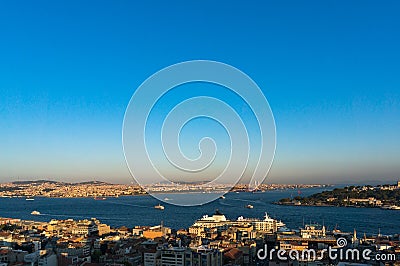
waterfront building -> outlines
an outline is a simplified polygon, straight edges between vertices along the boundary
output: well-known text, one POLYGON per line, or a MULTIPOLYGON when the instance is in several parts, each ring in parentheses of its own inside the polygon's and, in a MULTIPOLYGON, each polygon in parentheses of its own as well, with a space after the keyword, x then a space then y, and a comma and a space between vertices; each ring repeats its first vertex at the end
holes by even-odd
POLYGON ((159 226, 153 226, 143 231, 143 237, 147 238, 148 239, 154 239, 160 237, 167 236, 165 235, 171 234, 171 229, 162 225, 157 225, 159 226))
POLYGON ((162 225, 152 226, 134 226, 136 227, 132 229, 132 235, 138 237, 144 237, 150 239, 154 239, 158 237, 164 237, 168 235, 172 232, 171 228, 167 227, 166 227, 161 224, 162 225))
POLYGON ((0 218, 0 225, 12 224, 16 224, 22 221, 20 219, 4 218, 0 218))
POLYGON ((98 235, 101 236, 105 235, 110 234, 110 230, 111 230, 110 226, 105 224, 99 224, 97 225, 98 231, 98 235))
POLYGON ((375 206, 380 206, 382 205, 382 201, 380 200, 378 200, 373 197, 370 197, 366 199, 351 198, 349 199, 344 199, 345 202, 349 202, 349 203, 357 205, 364 204, 375 206))
POLYGON ((72 229, 72 234, 77 235, 89 236, 98 231, 98 227, 94 219, 90 220, 80 220, 72 229))

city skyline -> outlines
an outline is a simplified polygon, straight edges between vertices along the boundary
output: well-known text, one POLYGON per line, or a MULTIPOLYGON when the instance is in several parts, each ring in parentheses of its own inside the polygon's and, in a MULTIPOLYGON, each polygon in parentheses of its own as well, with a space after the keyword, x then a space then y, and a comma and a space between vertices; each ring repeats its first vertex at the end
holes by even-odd
MULTIPOLYGON (((136 88, 153 73, 169 65, 193 59, 209 59, 227 63, 244 71, 259 85, 271 106, 276 124, 277 144, 275 159, 266 183, 348 183, 393 182, 400 178, 398 159, 400 155, 400 83, 399 70, 400 22, 396 13, 400 4, 394 1, 379 3, 371 1, 342 3, 310 1, 303 6, 296 2, 266 3, 244 6, 239 3, 223 2, 181 3, 175 6, 161 2, 156 6, 146 3, 71 2, 62 4, 48 1, 34 3, 1 3, 0 29, 2 57, 0 63, 0 183, 21 180, 47 179, 71 182, 87 180, 98 180, 116 183, 128 183, 132 181, 124 160, 121 137, 124 114, 129 101, 136 88)), ((192 129, 184 133, 184 151, 195 158, 198 138, 206 131, 196 123, 192 129)), ((166 100, 163 106, 171 106, 183 96, 197 93, 203 88, 193 88, 186 94, 182 91, 166 100)), ((240 102, 228 95, 227 101, 249 120, 251 116, 240 102)), ((217 140, 224 135, 214 124, 206 124, 218 133, 217 140)), ((218 92, 214 95, 224 99, 226 92, 218 92)), ((153 118, 157 126, 158 117, 153 118)))

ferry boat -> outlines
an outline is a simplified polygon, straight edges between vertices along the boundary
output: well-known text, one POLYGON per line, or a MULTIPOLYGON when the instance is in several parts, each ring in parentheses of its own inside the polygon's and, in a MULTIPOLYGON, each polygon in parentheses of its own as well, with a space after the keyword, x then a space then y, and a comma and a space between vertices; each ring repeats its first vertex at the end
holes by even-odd
POLYGON ((390 205, 392 206, 385 206, 381 207, 382 209, 395 210, 400 210, 400 206, 394 205, 390 205))
POLYGON ((253 209, 254 207, 255 206, 249 204, 245 206, 247 207, 245 208, 253 209))
POLYGON ((153 207, 156 209, 163 210, 165 209, 165 207, 159 204, 153 207))
POLYGON ((41 213, 40 212, 35 210, 36 211, 32 211, 31 214, 32 215, 40 215, 41 213))

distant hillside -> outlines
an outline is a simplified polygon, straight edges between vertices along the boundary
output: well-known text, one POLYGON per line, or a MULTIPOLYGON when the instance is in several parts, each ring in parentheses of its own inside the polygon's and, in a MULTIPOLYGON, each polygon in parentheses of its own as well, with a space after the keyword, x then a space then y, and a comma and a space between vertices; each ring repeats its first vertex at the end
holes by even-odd
POLYGON ((63 182, 59 181, 43 180, 27 180, 23 181, 15 181, 10 184, 19 185, 38 185, 47 183, 50 184, 69 185, 109 185, 112 183, 109 183, 101 181, 88 181, 73 183, 63 182))
POLYGON ((17 185, 21 185, 38 184, 50 183, 53 184, 64 184, 64 182, 57 181, 45 180, 37 180, 31 181, 28 180, 24 181, 15 181, 11 183, 17 185))
POLYGON ((397 184, 395 185, 382 185, 374 187, 369 185, 367 186, 350 186, 343 188, 336 188, 330 191, 325 191, 311 195, 312 196, 304 197, 298 196, 293 199, 289 198, 280 199, 279 204, 292 205, 292 204, 299 205, 307 205, 316 206, 320 205, 339 206, 353 206, 376 207, 384 205, 395 205, 400 206, 400 189, 397 184))
POLYGON ((111 183, 109 183, 101 181, 87 181, 83 182, 74 183, 72 184, 81 185, 111 185, 111 183))

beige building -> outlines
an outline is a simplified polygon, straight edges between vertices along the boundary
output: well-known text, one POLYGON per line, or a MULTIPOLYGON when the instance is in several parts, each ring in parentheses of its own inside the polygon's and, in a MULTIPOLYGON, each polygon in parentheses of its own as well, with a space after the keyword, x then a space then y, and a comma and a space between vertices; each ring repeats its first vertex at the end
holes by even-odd
POLYGON ((326 235, 326 229, 323 225, 321 229, 318 229, 316 225, 306 225, 305 228, 300 230, 300 234, 302 238, 312 238, 325 237, 326 235))

